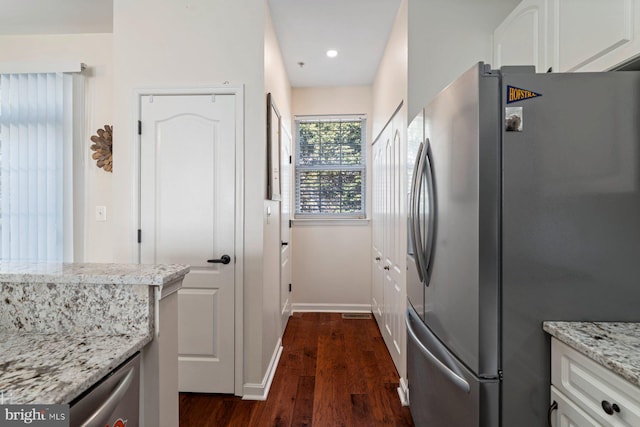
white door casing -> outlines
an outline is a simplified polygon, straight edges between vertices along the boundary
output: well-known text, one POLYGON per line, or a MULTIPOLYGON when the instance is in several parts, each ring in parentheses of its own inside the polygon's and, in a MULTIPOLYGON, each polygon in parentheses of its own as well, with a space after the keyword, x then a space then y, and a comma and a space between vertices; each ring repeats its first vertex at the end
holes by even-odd
POLYGON ((141 234, 140 263, 176 263, 189 264, 192 270, 186 277, 179 295, 179 387, 181 391, 231 393, 236 390, 235 336, 236 216, 236 162, 237 96, 230 94, 140 96, 142 130, 140 152, 140 222, 141 234), (227 254, 231 261, 227 264, 206 262, 211 259, 221 259, 227 254))

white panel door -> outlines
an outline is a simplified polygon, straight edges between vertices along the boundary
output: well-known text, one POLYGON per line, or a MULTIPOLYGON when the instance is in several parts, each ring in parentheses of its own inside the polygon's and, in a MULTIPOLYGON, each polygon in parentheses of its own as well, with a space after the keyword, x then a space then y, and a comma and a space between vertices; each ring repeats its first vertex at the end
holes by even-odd
POLYGON ((281 190, 281 225, 280 229, 281 239, 281 252, 280 256, 281 266, 281 272, 280 276, 281 284, 281 330, 283 334, 291 313, 291 293, 290 289, 292 276, 291 257, 291 253, 292 249, 290 221, 291 217, 291 151, 292 139, 288 132, 283 128, 281 130, 281 164, 280 168, 281 190))
POLYGON ((407 155, 403 151, 403 143, 406 139, 405 128, 404 109, 400 107, 380 134, 372 148, 373 169, 372 212, 373 254, 374 258, 372 266, 372 310, 376 318, 386 345, 400 375, 405 375, 406 365, 404 351, 406 344, 406 332, 404 322, 404 313, 406 306, 405 264, 406 250, 406 214, 403 204, 407 202, 404 196, 406 165, 402 160, 407 155))
POLYGON ((385 143, 385 196, 384 235, 384 275, 383 282, 384 318, 387 346, 394 362, 399 371, 402 364, 403 352, 402 346, 403 342, 402 332, 403 318, 403 304, 404 300, 401 285, 402 272, 399 262, 402 258, 398 236, 400 232, 398 220, 400 213, 400 196, 401 192, 400 183, 400 131, 392 128, 388 139, 385 143))
POLYGON ((384 235, 384 215, 385 189, 384 182, 385 178, 384 169, 384 157, 385 139, 382 135, 373 146, 372 157, 373 168, 372 211, 373 257, 372 272, 372 311, 381 329, 383 326, 383 278, 384 274, 383 267, 384 235))
POLYGON ((179 387, 181 391, 197 392, 234 393, 234 341, 235 187, 235 95, 184 95, 143 96, 141 104, 142 133, 141 138, 141 186, 140 190, 141 222, 141 263, 178 263, 191 265, 191 271, 186 277, 178 297, 179 369, 179 387))

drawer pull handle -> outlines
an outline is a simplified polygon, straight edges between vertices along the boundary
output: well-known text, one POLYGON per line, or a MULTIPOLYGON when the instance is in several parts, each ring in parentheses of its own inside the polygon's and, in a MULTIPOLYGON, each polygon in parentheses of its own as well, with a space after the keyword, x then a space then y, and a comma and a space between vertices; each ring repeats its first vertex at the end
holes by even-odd
POLYGON ((620 410, 619 406, 615 403, 612 404, 605 400, 604 399, 601 403, 603 410, 609 415, 614 415, 614 412, 619 414, 620 410))

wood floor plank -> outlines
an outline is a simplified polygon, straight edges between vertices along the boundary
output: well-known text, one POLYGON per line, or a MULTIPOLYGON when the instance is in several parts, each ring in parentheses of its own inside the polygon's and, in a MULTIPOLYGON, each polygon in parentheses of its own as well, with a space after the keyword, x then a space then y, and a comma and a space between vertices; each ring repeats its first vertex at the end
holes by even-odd
POLYGON ((375 421, 373 417, 371 405, 368 394, 351 394, 353 427, 359 426, 366 427, 375 426, 375 421))
POLYGON ((368 393, 371 404, 373 417, 375 421, 375 425, 384 426, 389 426, 394 425, 391 408, 387 401, 386 395, 384 389, 384 383, 380 382, 381 375, 375 353, 372 350, 365 353, 364 375, 365 374, 368 386, 368 393))
POLYGON ((227 395, 184 393, 180 394, 180 427, 271 427, 398 426, 409 427, 413 426, 408 408, 401 406, 396 390, 399 380, 398 375, 380 334, 375 319, 342 319, 340 313, 296 313, 291 316, 283 338, 283 350, 267 401, 244 401, 238 397, 227 395))
POLYGON ((277 372, 272 385, 273 398, 266 401, 264 415, 265 419, 272 420, 271 425, 275 427, 282 427, 291 425, 293 410, 297 394, 297 383, 289 379, 294 378, 299 378, 301 370, 285 368, 277 372))
MULTIPOLYGON (((245 401, 237 398, 235 408, 233 414, 226 427, 245 427, 250 426, 250 422, 254 411, 258 403, 254 401, 245 401)), ((218 423, 219 426, 223 427, 225 424, 218 423)))
POLYGON ((351 400, 350 398, 348 372, 347 366, 350 361, 347 356, 343 324, 336 322, 332 327, 330 337, 330 348, 331 354, 329 358, 331 362, 332 380, 333 420, 336 426, 349 426, 353 425, 352 419, 351 400))
POLYGON ((413 426, 413 423, 410 412, 403 407, 400 401, 398 393, 398 383, 385 383, 384 386, 387 396, 387 401, 389 404, 393 413, 397 415, 395 419, 395 425, 398 427, 406 427, 413 426))
POLYGON ((317 353, 318 357, 317 366, 315 374, 315 382, 313 412, 313 424, 319 426, 331 425, 331 423, 339 423, 340 420, 334 420, 334 412, 333 408, 334 404, 333 391, 333 369, 331 357, 333 348, 332 348, 329 335, 323 332, 318 338, 317 353))
POLYGON ((347 363, 348 381, 348 390, 350 394, 367 394, 367 386, 365 378, 363 374, 362 367, 364 363, 363 352, 370 348, 367 342, 369 340, 367 335, 363 333, 363 326, 361 320, 345 320, 344 324, 345 336, 345 352, 349 362, 347 363))
POLYGON ((292 416, 292 426, 299 427, 310 427, 314 424, 312 422, 313 416, 313 408, 315 384, 315 376, 302 376, 298 379, 296 400, 292 416))

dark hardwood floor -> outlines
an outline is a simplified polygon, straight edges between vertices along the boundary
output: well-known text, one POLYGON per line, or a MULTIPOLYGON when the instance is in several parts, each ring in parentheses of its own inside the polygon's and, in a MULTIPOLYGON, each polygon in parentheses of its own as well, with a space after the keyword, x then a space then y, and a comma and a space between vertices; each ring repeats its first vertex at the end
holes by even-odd
POLYGON ((222 395, 180 393, 180 427, 269 426, 312 426, 319 427, 342 426, 413 426, 408 407, 401 406, 397 393, 399 378, 374 319, 343 319, 340 314, 328 313, 296 313, 290 319, 283 338, 283 351, 267 401, 244 401, 234 396, 222 395))

